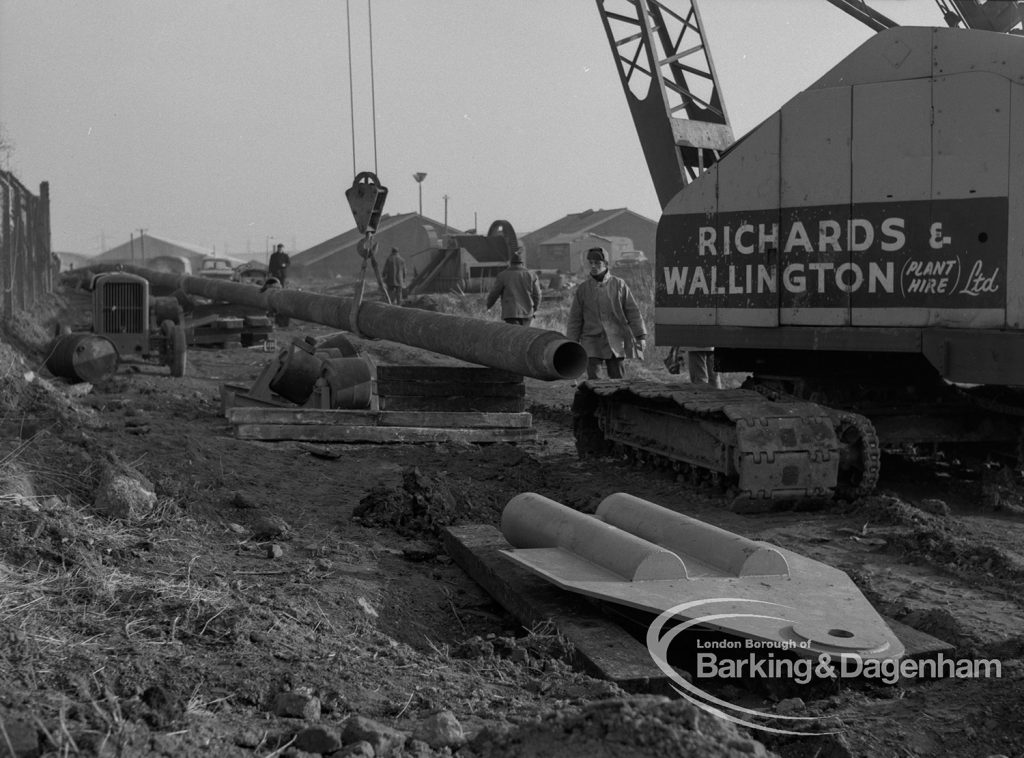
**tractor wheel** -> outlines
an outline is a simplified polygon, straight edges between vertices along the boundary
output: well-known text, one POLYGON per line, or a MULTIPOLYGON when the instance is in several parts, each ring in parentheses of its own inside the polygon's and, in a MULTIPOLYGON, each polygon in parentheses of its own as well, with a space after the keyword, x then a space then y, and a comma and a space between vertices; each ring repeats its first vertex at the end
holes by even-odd
POLYGON ((187 341, 185 328, 183 324, 176 324, 170 320, 165 320, 161 326, 166 342, 166 355, 165 359, 172 377, 184 377, 187 369, 187 341))

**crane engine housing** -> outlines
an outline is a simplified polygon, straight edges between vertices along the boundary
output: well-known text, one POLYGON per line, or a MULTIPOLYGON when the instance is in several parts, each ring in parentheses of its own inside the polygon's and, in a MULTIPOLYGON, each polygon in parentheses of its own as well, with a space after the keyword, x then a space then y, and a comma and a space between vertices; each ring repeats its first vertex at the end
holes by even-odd
POLYGON ((1024 38, 974 30, 898 27, 875 36, 751 132, 669 203, 658 227, 656 314, 658 343, 713 346, 721 351, 719 360, 738 370, 773 372, 811 359, 818 371, 845 372, 866 359, 864 353, 923 357, 945 380, 975 384, 1024 385, 1024 38))

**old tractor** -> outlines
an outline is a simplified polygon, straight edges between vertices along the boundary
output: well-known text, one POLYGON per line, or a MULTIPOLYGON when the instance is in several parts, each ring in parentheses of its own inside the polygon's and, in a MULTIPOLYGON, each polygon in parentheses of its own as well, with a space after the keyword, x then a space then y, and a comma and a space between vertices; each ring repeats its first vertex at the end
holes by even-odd
POLYGON ((140 360, 168 366, 172 377, 185 376, 187 365, 187 338, 181 303, 173 297, 155 297, 151 295, 149 282, 143 277, 128 272, 113 272, 96 275, 91 280, 93 333, 109 340, 116 347, 120 360, 140 360))

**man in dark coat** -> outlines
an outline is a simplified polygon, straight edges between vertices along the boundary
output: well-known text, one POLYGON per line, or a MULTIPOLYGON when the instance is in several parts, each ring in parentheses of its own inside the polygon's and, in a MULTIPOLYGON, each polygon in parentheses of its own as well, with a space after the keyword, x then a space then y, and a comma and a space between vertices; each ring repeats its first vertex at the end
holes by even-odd
POLYGON ((384 261, 382 272, 382 279, 385 286, 391 303, 395 305, 401 305, 406 284, 406 262, 400 255, 397 247, 392 247, 389 257, 384 261))
POLYGON ((539 280, 534 273, 526 269, 521 252, 517 251, 511 255, 508 268, 498 274, 486 300, 486 307, 490 309, 501 298, 501 318, 507 323, 521 325, 529 325, 540 305, 542 294, 539 280))
POLYGON ((268 263, 269 275, 277 279, 283 288, 285 285, 287 269, 290 264, 290 256, 284 252, 284 244, 277 244, 274 251, 271 255, 268 263))

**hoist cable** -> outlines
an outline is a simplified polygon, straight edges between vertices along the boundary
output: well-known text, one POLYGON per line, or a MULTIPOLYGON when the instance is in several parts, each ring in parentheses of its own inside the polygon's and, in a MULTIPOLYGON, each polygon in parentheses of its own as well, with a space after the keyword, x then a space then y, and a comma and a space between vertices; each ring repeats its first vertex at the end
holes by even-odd
POLYGON ((377 162, 377 141, 376 120, 374 66, 373 49, 372 1, 373 0, 367 0, 369 27, 370 82, 371 86, 372 131, 373 137, 374 167, 374 173, 376 174, 378 169, 377 162))
POLYGON ((350 89, 350 122, 352 145, 352 153, 353 177, 356 173, 356 151, 355 128, 354 103, 354 89, 352 59, 352 45, 350 11, 350 5, 349 0, 346 0, 346 18, 348 45, 349 91, 350 89))

